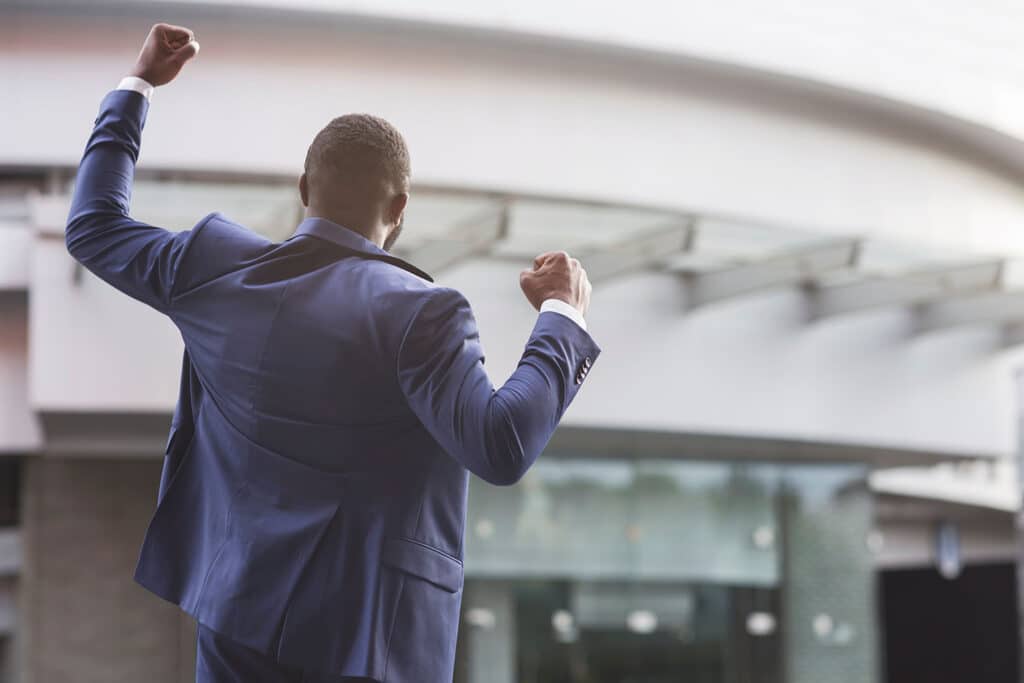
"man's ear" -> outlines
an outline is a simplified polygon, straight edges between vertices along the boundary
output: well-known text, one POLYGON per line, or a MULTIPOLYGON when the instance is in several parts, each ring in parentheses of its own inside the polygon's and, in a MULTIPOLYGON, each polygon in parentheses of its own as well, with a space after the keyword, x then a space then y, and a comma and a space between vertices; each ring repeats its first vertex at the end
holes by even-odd
POLYGON ((309 206, 308 187, 307 175, 304 173, 299 177, 298 186, 302 204, 305 208, 309 206))
POLYGON ((388 225, 396 226, 400 224, 402 220, 404 211, 408 203, 409 195, 406 191, 395 195, 390 200, 386 217, 388 225))

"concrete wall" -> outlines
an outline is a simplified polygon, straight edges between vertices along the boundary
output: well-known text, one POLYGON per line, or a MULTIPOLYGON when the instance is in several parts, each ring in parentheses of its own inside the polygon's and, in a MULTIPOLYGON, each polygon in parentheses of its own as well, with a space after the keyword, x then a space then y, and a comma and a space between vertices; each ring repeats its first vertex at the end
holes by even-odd
MULTIPOLYGON (((588 323, 604 353, 564 420, 567 425, 725 434, 903 448, 944 453, 1004 455, 1012 452, 1016 432, 1014 391, 1010 369, 1021 359, 1021 351, 1004 349, 999 328, 972 328, 925 335, 917 334, 908 310, 884 310, 808 325, 806 301, 798 291, 769 292, 686 313, 688 290, 673 276, 651 273, 611 281, 596 290, 588 323)), ((35 411, 171 412, 176 396, 181 347, 180 335, 166 319, 86 274, 79 285, 72 282, 72 261, 58 244, 45 240, 38 249, 32 299, 31 394, 35 411)), ((478 316, 491 379, 500 384, 513 370, 536 314, 519 294, 517 264, 472 261, 444 274, 440 281, 465 292, 478 316)))
MULTIPOLYGON (((306 24, 219 18, 180 12, 181 21, 191 20, 202 38, 203 52, 177 82, 158 92, 151 111, 142 158, 146 166, 221 171, 261 171, 298 174, 309 140, 329 118, 348 111, 373 111, 402 128, 411 146, 416 182, 559 195, 738 214, 833 233, 869 235, 971 251, 1024 250, 1024 193, 1017 178, 1008 178, 954 149, 962 143, 904 119, 902 123, 807 99, 779 95, 770 83, 732 82, 717 72, 654 66, 614 57, 578 56, 544 49, 438 37, 395 28, 346 27, 343 22, 306 24)), ((8 101, 9 124, 0 128, 0 163, 76 165, 100 99, 129 68, 153 15, 45 16, 10 14, 0 24, 0 88, 16 95, 8 101)))
POLYGON ((878 494, 876 528, 880 533, 875 563, 880 570, 891 570, 937 567, 937 538, 940 525, 950 524, 955 528, 960 559, 964 566, 1014 562, 1018 544, 1018 535, 1015 529, 1015 514, 1010 510, 1000 510, 940 500, 887 495, 883 492, 878 494))
POLYGON ((67 253, 63 241, 40 238, 33 252, 33 276, 30 318, 31 350, 28 358, 32 405, 38 411, 103 410, 113 412, 170 412, 177 397, 182 344, 179 333, 165 316, 123 295, 85 271, 76 283, 76 264, 67 253))
MULTIPOLYGON (((979 253, 1024 254, 1024 189, 1017 180, 935 133, 857 118, 834 104, 770 97, 770 82, 745 93, 713 72, 649 68, 626 59, 593 61, 541 48, 532 51, 455 36, 449 42, 399 26, 346 28, 342 23, 279 22, 194 14, 204 51, 177 82, 155 94, 141 164, 151 168, 297 173, 310 136, 332 115, 353 109, 384 113, 407 133, 420 183, 611 200, 750 216, 827 234, 863 234, 925 249, 939 246, 969 257, 979 253)), ((569 424, 767 436, 963 453, 1006 454, 1013 449, 1015 429, 1010 369, 1022 354, 1005 350, 1000 330, 986 327, 919 336, 907 309, 886 309, 808 325, 806 300, 795 290, 768 292, 692 312, 686 289, 672 276, 651 273, 626 277, 597 287, 590 326, 606 352, 566 419, 569 424)), ((168 411, 173 403, 180 343, 172 326, 87 277, 74 286, 72 264, 57 240, 38 238, 33 248, 30 392, 35 410, 168 411)), ((13 125, 0 128, 0 163, 75 164, 101 96, 128 67, 150 16, 43 16, 24 11, 0 23, 0 87, 18 94, 10 101, 13 125)), ((514 366, 534 316, 517 291, 517 265, 476 260, 443 274, 441 282, 464 289, 478 313, 493 379, 499 383, 514 366)))
POLYGON ((159 477, 159 461, 66 460, 42 457, 26 459, 22 523, 26 555, 20 585, 20 641, 21 683, 182 683, 194 679, 194 634, 189 623, 175 607, 146 592, 131 579, 141 539, 155 503, 155 492, 159 477))
MULTIPOLYGON (((757 0, 720 0, 712 4, 681 1, 639 0, 628 3, 602 2, 579 3, 521 0, 514 4, 450 0, 426 3, 413 0, 166 0, 159 3, 169 18, 197 5, 253 15, 278 10, 321 18, 335 15, 341 23, 362 23, 369 17, 486 32, 490 35, 520 34, 542 40, 589 43, 623 51, 644 51, 670 57, 712 60, 821 81, 829 85, 854 89, 948 113, 1024 137, 1024 82, 1020 79, 1018 42, 1024 7, 1004 0, 909 2, 823 0, 810 4, 793 0, 766 4, 757 0)), ((153 5, 153 0, 89 0, 89 6, 104 5, 122 10, 153 5)), ((77 0, 58 0, 55 5, 75 5, 77 0)))
POLYGON ((29 378, 28 299, 24 291, 12 292, 0 292, 0 453, 12 453, 17 454, 36 451, 42 444, 42 435, 38 419, 32 410, 29 398, 29 378))

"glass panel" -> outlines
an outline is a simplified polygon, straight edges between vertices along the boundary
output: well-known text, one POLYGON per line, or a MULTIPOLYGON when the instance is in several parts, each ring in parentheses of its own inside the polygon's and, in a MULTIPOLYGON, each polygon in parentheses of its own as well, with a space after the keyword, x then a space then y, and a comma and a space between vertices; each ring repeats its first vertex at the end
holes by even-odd
POLYGON ((570 203, 527 200, 516 200, 511 207, 508 238, 495 246, 495 253, 513 256, 532 255, 554 249, 583 253, 587 250, 625 241, 644 231, 679 223, 681 219, 676 215, 657 211, 570 203))
POLYGON ((698 232, 694 251, 678 255, 670 262, 672 267, 692 271, 714 270, 759 260, 828 240, 828 236, 815 231, 776 225, 768 226, 724 219, 702 218, 697 223, 698 232))
POLYGON ((460 683, 599 683, 693 681, 715 683, 869 683, 876 680, 878 663, 873 564, 866 542, 873 516, 864 466, 852 465, 785 465, 649 460, 558 459, 546 456, 517 487, 499 488, 472 481, 466 547, 467 581, 456 678, 460 683))
POLYGON ((303 214, 296 184, 272 183, 223 183, 152 181, 137 181, 133 190, 132 206, 133 218, 172 230, 188 229, 213 210, 223 213, 226 217, 276 241, 284 240, 291 235, 303 214))
POLYGON ((964 258, 964 253, 940 249, 919 244, 881 243, 873 241, 865 244, 860 255, 858 267, 866 273, 885 275, 896 275, 926 268, 949 266, 971 261, 964 258))
POLYGON ((400 243, 404 246, 414 245, 426 239, 446 238, 463 226, 470 225, 478 221, 488 221, 499 212, 500 203, 484 196, 435 194, 413 190, 406 212, 403 233, 400 243))
MULTIPOLYGON (((655 230, 684 224, 688 219, 684 213, 561 199, 522 198, 461 189, 450 191, 414 188, 406 217, 406 229, 394 253, 415 259, 422 244, 441 239, 465 240, 478 230, 488 234, 502 207, 508 207, 507 235, 479 251, 493 258, 529 258, 551 249, 566 249, 586 260, 587 252, 608 248, 655 230)), ((152 173, 134 182, 133 217, 173 230, 186 230, 213 210, 276 241, 287 239, 303 216, 295 177, 275 177, 252 181, 200 180, 176 174, 174 180, 158 179, 152 173)), ((651 266, 698 273, 752 263, 845 236, 807 228, 747 221, 741 218, 697 216, 697 237, 691 250, 665 253, 663 262, 651 266)), ((823 284, 836 285, 911 272, 925 268, 971 264, 987 255, 965 259, 964 253, 926 246, 881 241, 871 238, 863 243, 856 266, 819 276, 823 284)), ((29 219, 26 196, 49 185, 41 175, 0 178, 0 229, 29 219)), ((1008 283, 1024 279, 1024 264, 1011 260, 1003 277, 1008 283)))
POLYGON ((753 612, 771 620, 777 609, 777 590, 664 582, 583 582, 544 580, 515 582, 475 581, 467 585, 465 619, 459 645, 457 683, 676 683, 681 680, 708 683, 780 683, 779 634, 773 627, 753 633, 746 626, 753 612))
POLYGON ((473 479, 469 501, 469 531, 466 543, 467 569, 476 576, 513 575, 599 579, 635 578, 771 585, 778 580, 774 500, 778 476, 772 466, 644 460, 632 461, 556 460, 549 458, 535 466, 517 487, 495 488, 473 479))

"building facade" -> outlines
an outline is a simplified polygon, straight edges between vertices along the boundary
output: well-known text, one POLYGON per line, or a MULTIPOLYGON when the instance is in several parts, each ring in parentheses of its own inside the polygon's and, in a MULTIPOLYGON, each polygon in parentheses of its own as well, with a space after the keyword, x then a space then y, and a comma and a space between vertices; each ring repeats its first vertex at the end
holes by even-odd
MULTIPOLYGON (((866 3, 859 15, 786 12, 771 18, 755 3, 731 2, 685 14, 643 2, 628 14, 597 8, 582 15, 540 2, 522 2, 514 15, 465 3, 199 2, 69 2, 0 6, 0 85, 6 93, 0 139, 0 501, 11 501, 0 564, 0 658, 19 683, 191 679, 194 625, 131 582, 131 569, 153 504, 178 375, 182 341, 171 323, 86 273, 66 254, 62 235, 74 170, 100 99, 124 74, 150 24, 161 19, 195 28, 203 51, 174 84, 156 91, 147 123, 133 207, 136 218, 179 230, 218 210, 272 238, 285 239, 302 216, 295 185, 309 140, 329 118, 352 110, 381 114, 405 132, 412 152, 414 191, 399 249, 404 256, 468 296, 480 324, 491 378, 499 384, 514 366, 535 314, 518 291, 518 272, 540 251, 565 248, 582 259, 595 285, 589 325, 604 354, 541 461, 516 488, 472 484, 457 680, 474 683, 695 680, 710 683, 853 683, 883 680, 884 658, 877 567, 934 565, 933 526, 876 513, 877 494, 940 497, 913 487, 936 474, 887 470, 951 462, 989 480, 1016 509, 1009 458, 1017 446, 1017 405, 1012 371, 1019 362, 1024 304, 1017 255, 1024 246, 1024 88, 1005 67, 1012 21, 983 12, 962 16, 956 44, 934 13, 892 16, 887 3, 866 3), (914 21, 914 55, 895 45, 914 21)), ((1004 562, 1011 539, 964 526, 959 547, 969 562, 1004 562)))

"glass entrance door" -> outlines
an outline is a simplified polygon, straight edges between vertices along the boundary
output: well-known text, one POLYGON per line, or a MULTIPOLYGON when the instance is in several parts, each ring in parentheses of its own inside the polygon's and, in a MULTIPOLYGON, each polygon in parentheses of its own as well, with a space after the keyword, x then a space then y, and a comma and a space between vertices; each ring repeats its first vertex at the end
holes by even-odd
POLYGON ((743 463, 628 459, 549 458, 537 464, 516 487, 496 488, 472 481, 466 535, 466 581, 456 678, 459 683, 774 683, 870 683, 877 680, 873 576, 868 540, 871 524, 870 496, 864 485, 865 469, 855 465, 743 463))
POLYGON ((776 683, 780 680, 775 624, 749 623, 751 612, 772 620, 777 607, 776 590, 668 583, 580 583, 553 581, 512 584, 516 617, 516 682, 524 683, 776 683))

